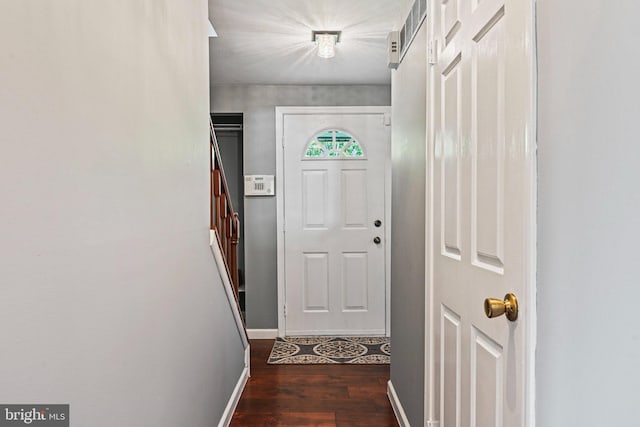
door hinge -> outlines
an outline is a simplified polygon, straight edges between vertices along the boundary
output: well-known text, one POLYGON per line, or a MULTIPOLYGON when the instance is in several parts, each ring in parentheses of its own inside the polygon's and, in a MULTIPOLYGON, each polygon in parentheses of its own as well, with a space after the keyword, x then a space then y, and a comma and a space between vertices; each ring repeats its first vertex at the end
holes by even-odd
POLYGON ((439 427, 439 421, 426 421, 426 427, 439 427))
POLYGON ((287 306, 285 303, 284 307, 283 312, 284 310, 284 315, 286 318, 287 314, 287 306))
POLYGON ((281 142, 283 149, 285 146, 285 139, 283 135, 282 138, 281 142))
POLYGON ((437 62, 437 41, 438 40, 434 39, 429 41, 428 46, 428 63, 434 66, 437 62))
POLYGON ((391 114, 385 112, 383 120, 383 125, 386 126, 390 126, 391 124, 391 114))

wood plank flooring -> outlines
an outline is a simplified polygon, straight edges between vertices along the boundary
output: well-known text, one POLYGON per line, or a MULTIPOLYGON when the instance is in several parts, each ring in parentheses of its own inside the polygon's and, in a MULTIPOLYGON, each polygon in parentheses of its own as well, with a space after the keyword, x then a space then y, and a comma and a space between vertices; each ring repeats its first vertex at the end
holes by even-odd
POLYGON ((390 404, 386 395, 386 385, 389 378, 389 365, 267 365, 267 360, 274 340, 251 340, 251 376, 244 391, 232 420, 231 426, 312 426, 325 427, 334 426, 375 427, 398 426, 390 404))

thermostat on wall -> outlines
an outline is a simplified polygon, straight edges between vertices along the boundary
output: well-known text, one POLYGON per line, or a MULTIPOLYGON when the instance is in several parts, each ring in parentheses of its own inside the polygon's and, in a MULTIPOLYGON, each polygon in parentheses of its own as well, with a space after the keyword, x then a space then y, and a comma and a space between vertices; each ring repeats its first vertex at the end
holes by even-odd
POLYGON ((271 196, 275 194, 274 177, 273 175, 246 175, 244 178, 244 190, 245 196, 271 196))

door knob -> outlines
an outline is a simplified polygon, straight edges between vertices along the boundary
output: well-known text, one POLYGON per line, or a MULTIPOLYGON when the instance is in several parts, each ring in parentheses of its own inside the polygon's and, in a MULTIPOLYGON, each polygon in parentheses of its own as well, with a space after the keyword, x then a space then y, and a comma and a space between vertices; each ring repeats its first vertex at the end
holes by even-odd
POLYGON ((376 244, 380 244, 381 242, 381 238, 377 236, 373 239, 373 242, 376 244))
POLYGON ((375 220, 374 223, 375 227, 380 227, 382 224, 383 223, 379 220, 375 220))
POLYGON ((487 317, 492 318, 498 317, 506 313, 507 320, 514 321, 518 318, 518 302, 516 296, 511 293, 505 295, 504 300, 492 298, 486 298, 484 302, 484 310, 487 317))

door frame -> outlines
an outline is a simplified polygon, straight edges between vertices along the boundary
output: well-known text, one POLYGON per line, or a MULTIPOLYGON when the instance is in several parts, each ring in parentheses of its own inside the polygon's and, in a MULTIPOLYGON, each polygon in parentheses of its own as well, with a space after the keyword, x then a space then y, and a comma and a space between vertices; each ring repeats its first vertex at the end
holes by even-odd
MULTIPOLYGON (((275 179, 277 211, 277 295, 278 317, 278 337, 284 337, 286 330, 285 305, 286 299, 285 273, 284 202, 284 116, 289 115, 344 114, 380 114, 384 124, 390 126, 391 106, 348 106, 338 107, 334 106, 318 107, 285 107, 275 106, 276 128, 276 175, 275 179)), ((391 142, 389 136, 389 144, 387 148, 387 155, 385 161, 385 225, 385 267, 385 335, 389 336, 390 330, 390 278, 391 198, 391 142)))
MULTIPOLYGON (((530 74, 529 91, 531 99, 527 137, 527 144, 531 153, 526 171, 529 178, 527 224, 526 233, 528 237, 524 250, 527 262, 524 294, 527 299, 527 311, 520 314, 525 316, 525 352, 524 377, 525 381, 524 412, 524 427, 536 427, 536 417, 535 398, 536 394, 535 377, 535 357, 537 334, 537 308, 536 303, 537 277, 537 148, 538 144, 537 135, 537 50, 536 7, 535 0, 528 0, 529 12, 527 34, 530 48, 529 63, 530 74)), ((435 79, 433 62, 439 53, 438 35, 434 33, 434 2, 429 5, 425 22, 427 26, 427 45, 434 51, 427 53, 436 57, 428 57, 428 66, 426 78, 427 86, 426 155, 427 172, 425 178, 426 182, 425 213, 425 339, 424 416, 425 426, 435 426, 439 425, 435 403, 435 393, 440 384, 435 384, 435 372, 434 311, 434 298, 433 268, 434 256, 433 233, 434 228, 433 217, 433 171, 435 152, 434 110, 436 106, 433 94, 435 79)))

